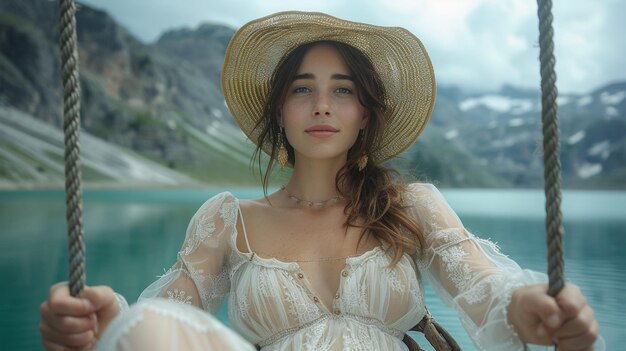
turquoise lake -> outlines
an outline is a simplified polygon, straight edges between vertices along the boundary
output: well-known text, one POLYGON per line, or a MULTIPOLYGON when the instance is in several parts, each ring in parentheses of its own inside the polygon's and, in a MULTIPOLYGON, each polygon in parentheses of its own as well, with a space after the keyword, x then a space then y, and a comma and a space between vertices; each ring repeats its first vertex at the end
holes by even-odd
MULTIPOLYGON (((257 188, 244 189, 230 189, 101 190, 87 190, 84 194, 84 222, 87 252, 87 284, 92 285, 108 284, 132 302, 146 286, 171 265, 184 237, 189 219, 203 202, 219 191, 228 190, 240 198, 258 197, 262 192, 257 188)), ((39 191, 0 191, 0 271, 4 287, 0 291, 0 348, 4 350, 42 350, 37 328, 39 304, 46 298, 49 286, 55 282, 67 279, 67 247, 64 194, 59 190, 39 191)), ((600 322, 601 332, 611 350, 621 349, 626 342, 626 304, 622 301, 626 287, 626 192, 565 191, 563 199, 565 238, 566 275, 568 280, 582 287, 600 322)), ((544 227, 544 203, 542 190, 441 190, 444 195, 469 229, 477 235, 495 241, 503 251, 523 267, 545 272, 547 266, 544 227)), ((465 350, 474 350, 452 309, 445 307, 427 286, 427 304, 439 322, 451 332, 465 350)), ((417 336, 421 345, 426 346, 424 338, 417 336)), ((223 309, 220 318, 225 316, 223 309)))

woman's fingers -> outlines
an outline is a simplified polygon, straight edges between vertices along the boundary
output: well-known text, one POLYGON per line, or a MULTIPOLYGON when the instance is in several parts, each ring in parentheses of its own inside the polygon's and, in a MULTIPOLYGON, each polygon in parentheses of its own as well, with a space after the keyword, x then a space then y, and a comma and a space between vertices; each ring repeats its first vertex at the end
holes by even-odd
POLYGON ((43 340, 42 343, 47 351, 92 351, 95 346, 95 342, 84 347, 79 347, 77 348, 64 346, 47 340, 43 340))
POLYGON ((46 350, 51 351, 72 351, 76 349, 72 348, 69 348, 44 339, 42 342, 46 350))
POLYGON ((553 301, 557 306, 558 312, 549 316, 545 317, 547 310, 542 313, 542 324, 540 327, 550 338, 556 342, 559 350, 568 351, 584 351, 591 350, 593 344, 598 336, 598 324, 593 311, 578 287, 570 284, 566 284, 553 301))
POLYGON ((564 315, 565 319, 576 317, 584 308, 588 306, 587 301, 583 294, 578 286, 570 284, 566 284, 556 297, 556 300, 564 315))
POLYGON ((57 314, 77 316, 82 316, 93 312, 94 308, 92 304, 87 300, 76 297, 72 297, 69 292, 69 288, 66 281, 54 285, 49 289, 48 305, 51 311, 57 314))
POLYGON ((557 339, 557 346, 558 350, 569 351, 592 351, 594 343, 598 336, 598 324, 595 320, 592 324, 590 329, 586 332, 577 336, 560 339, 561 338, 557 339))
POLYGON ((82 298, 88 300, 95 309, 97 318, 94 316, 95 322, 94 330, 98 336, 108 325, 112 319, 116 317, 119 312, 119 304, 113 290, 107 286, 97 286, 85 289, 82 298))
MULTIPOLYGON (((66 282, 62 282, 54 285, 49 289, 48 299, 40 305, 41 322, 39 326, 39 330, 42 336, 42 342, 47 350, 85 350, 96 343, 97 324, 96 311, 93 303, 86 299, 71 296, 66 282)), ((85 291, 91 288, 85 287, 85 291)))
POLYGON ((69 333, 59 332, 53 329, 47 324, 42 322, 39 326, 39 330, 44 340, 44 344, 46 341, 52 344, 56 344, 57 348, 61 345, 66 347, 79 349, 87 347, 95 342, 95 333, 91 330, 85 332, 75 333, 69 333))
POLYGON ((593 311, 589 306, 585 306, 578 315, 568 320, 564 324, 555 334, 557 341, 560 350, 589 350, 599 335, 598 328, 598 324, 593 311))
POLYGON ((59 332, 76 333, 84 332, 93 329, 95 325, 95 321, 93 313, 83 317, 79 317, 59 315, 51 311, 48 305, 47 300, 41 304, 40 313, 43 322, 47 324, 53 329, 59 332))
POLYGON ((595 320, 595 315, 593 311, 589 306, 585 306, 576 316, 572 317, 566 321, 563 325, 554 335, 561 338, 575 336, 587 331, 595 320))
POLYGON ((545 285, 535 285, 519 288, 514 292, 511 303, 513 307, 509 312, 509 321, 515 321, 514 327, 522 339, 527 342, 548 345, 558 343, 558 351, 590 350, 598 335, 598 324, 593 311, 577 286, 566 284, 555 299, 547 294, 545 285))
POLYGON ((544 286, 535 286, 526 296, 524 309, 530 316, 528 320, 538 319, 534 332, 535 341, 543 344, 548 343, 552 340, 552 332, 561 325, 563 320, 559 306, 554 299, 546 294, 544 286))
POLYGON ((104 308, 109 308, 112 306, 117 306, 117 300, 114 291, 108 286, 95 286, 86 288, 85 289, 81 297, 81 298, 85 300, 89 306, 93 308, 93 310, 101 310, 104 308))

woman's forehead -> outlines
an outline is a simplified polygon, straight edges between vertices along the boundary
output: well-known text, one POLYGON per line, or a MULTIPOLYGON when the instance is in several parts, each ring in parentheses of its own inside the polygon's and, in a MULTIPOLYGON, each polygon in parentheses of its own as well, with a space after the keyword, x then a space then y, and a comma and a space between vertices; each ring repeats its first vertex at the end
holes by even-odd
POLYGON ((316 78, 315 75, 323 73, 330 75, 328 76, 336 75, 337 77, 341 75, 346 76, 350 76, 351 71, 337 48, 329 44, 323 43, 319 43, 311 47, 304 55, 296 75, 312 75, 314 76, 308 78, 316 78))

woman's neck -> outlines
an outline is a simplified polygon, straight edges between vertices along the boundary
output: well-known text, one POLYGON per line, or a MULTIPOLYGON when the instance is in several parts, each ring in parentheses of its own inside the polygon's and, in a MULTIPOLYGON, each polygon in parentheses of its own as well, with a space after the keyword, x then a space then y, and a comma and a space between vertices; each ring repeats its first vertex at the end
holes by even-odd
POLYGON ((314 202, 325 201, 338 195, 336 185, 336 177, 341 168, 345 163, 345 159, 341 160, 313 160, 307 159, 296 162, 291 178, 285 186, 289 192, 301 199, 314 202))

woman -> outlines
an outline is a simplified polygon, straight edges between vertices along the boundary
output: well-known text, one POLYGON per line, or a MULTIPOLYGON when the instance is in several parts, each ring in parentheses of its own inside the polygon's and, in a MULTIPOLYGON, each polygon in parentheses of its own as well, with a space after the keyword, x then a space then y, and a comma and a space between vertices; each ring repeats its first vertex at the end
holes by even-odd
POLYGON ((276 14, 247 23, 235 34, 227 51, 222 76, 224 97, 237 123, 251 140, 263 151, 271 156, 264 180, 265 189, 274 161, 294 170, 288 182, 278 191, 255 201, 240 200, 225 192, 207 201, 192 219, 175 266, 143 292, 137 305, 120 314, 128 305, 108 287, 87 287, 81 299, 69 297, 65 283, 54 285, 41 309, 43 344, 50 350, 84 347, 96 343, 101 350, 176 349, 229 350, 255 350, 254 344, 264 350, 406 350, 401 337, 425 315, 421 277, 425 274, 443 301, 458 309, 461 321, 480 350, 522 350, 525 343, 558 346, 559 350, 592 350, 599 325, 577 286, 567 285, 555 299, 546 295, 545 275, 521 269, 498 251, 494 244, 471 236, 434 186, 426 184, 401 185, 380 163, 407 149, 422 131, 434 104, 435 84, 432 67, 421 42, 406 30, 349 22, 318 13, 285 12, 276 14), (235 333, 204 311, 216 313, 226 293, 230 293, 229 318, 235 333))

